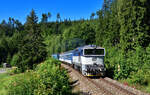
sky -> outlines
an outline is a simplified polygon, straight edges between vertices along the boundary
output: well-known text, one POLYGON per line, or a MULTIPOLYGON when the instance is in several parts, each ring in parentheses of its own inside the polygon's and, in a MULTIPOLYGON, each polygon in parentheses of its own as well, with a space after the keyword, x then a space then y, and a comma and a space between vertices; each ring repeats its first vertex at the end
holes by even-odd
POLYGON ((36 13, 39 18, 39 22, 41 19, 41 17, 42 13, 46 13, 50 12, 52 15, 50 21, 55 21, 56 19, 56 14, 59 13, 60 13, 61 20, 62 19, 66 19, 70 18, 72 20, 78 20, 82 18, 87 19, 90 17, 91 13, 98 11, 100 9, 101 9, 103 2, 103 0, 1 0, 0 3, 0 23, 3 19, 7 21, 9 17, 12 17, 19 20, 20 22, 24 23, 26 20, 27 14, 28 16, 32 9, 34 9, 36 13))

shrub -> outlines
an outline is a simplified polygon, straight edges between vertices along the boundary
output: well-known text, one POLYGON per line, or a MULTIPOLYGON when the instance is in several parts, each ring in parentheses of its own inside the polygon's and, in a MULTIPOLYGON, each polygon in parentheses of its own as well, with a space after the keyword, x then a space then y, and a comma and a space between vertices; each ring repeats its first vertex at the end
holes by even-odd
POLYGON ((124 52, 120 50, 117 49, 119 48, 112 47, 107 49, 107 53, 105 58, 105 62, 107 69, 107 71, 108 75, 112 75, 108 77, 112 77, 116 79, 126 79, 130 77, 132 77, 133 73, 135 74, 133 75, 137 75, 138 78, 137 72, 139 69, 144 70, 140 68, 142 67, 144 63, 149 63, 144 60, 148 60, 148 58, 146 59, 145 51, 144 49, 140 47, 137 47, 133 50, 129 50, 131 51, 124 52))
POLYGON ((66 95, 71 94, 71 87, 70 89, 67 73, 64 69, 60 68, 59 65, 56 65, 57 63, 60 64, 60 62, 52 59, 46 61, 45 62, 38 65, 37 68, 36 67, 34 71, 27 70, 25 73, 14 76, 14 77, 10 83, 8 84, 7 89, 9 93, 9 95, 66 95))
POLYGON ((150 84, 150 73, 149 69, 150 65, 149 63, 143 63, 141 67, 138 67, 140 68, 136 71, 138 72, 133 72, 128 80, 130 80, 128 81, 134 84, 146 85, 147 86, 149 82, 150 84))
POLYGON ((48 60, 44 63, 37 66, 36 70, 39 75, 39 84, 38 89, 35 90, 34 94, 37 95, 67 95, 69 94, 71 90, 70 89, 67 73, 65 70, 59 68, 59 65, 56 66, 56 64, 58 64, 61 62, 52 59, 50 60, 48 60), (52 64, 53 63, 55 64, 52 64))
POLYGON ((8 74, 12 75, 21 73, 21 70, 17 67, 12 67, 9 71, 8 69, 8 74))

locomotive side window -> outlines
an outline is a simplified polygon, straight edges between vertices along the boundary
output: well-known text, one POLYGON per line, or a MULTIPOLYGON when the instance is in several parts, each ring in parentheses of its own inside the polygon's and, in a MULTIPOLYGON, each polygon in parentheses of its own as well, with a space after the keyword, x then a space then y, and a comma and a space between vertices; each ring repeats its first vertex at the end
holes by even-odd
POLYGON ((84 55, 104 55, 104 49, 84 49, 84 55))

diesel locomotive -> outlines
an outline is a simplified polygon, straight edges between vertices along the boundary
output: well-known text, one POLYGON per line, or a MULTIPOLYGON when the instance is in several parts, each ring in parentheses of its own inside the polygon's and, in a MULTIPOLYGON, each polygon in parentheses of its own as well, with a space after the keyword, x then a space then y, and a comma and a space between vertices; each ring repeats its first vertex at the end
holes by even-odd
POLYGON ((84 45, 86 46, 79 47, 73 50, 59 54, 53 54, 52 57, 59 60, 64 62, 70 65, 74 68, 78 70, 85 76, 105 76, 106 69, 104 64, 105 48, 99 47, 95 45, 84 45))

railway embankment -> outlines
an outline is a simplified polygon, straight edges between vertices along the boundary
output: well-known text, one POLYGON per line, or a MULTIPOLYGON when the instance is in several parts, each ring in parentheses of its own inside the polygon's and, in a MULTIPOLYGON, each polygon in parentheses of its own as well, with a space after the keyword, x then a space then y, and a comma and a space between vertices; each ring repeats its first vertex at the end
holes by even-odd
POLYGON ((61 66, 65 68, 68 72, 69 77, 70 75, 70 80, 72 84, 73 90, 72 92, 74 93, 78 93, 80 95, 150 95, 150 94, 142 92, 134 88, 127 85, 125 85, 115 80, 113 80, 107 77, 103 78, 89 78, 84 76, 79 72, 71 67, 65 64, 61 64, 61 66))

